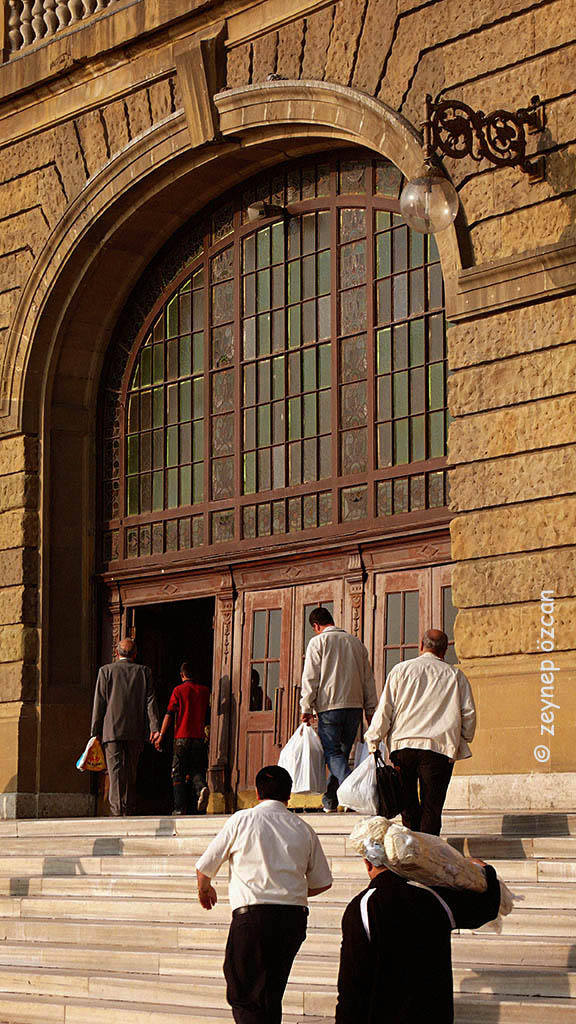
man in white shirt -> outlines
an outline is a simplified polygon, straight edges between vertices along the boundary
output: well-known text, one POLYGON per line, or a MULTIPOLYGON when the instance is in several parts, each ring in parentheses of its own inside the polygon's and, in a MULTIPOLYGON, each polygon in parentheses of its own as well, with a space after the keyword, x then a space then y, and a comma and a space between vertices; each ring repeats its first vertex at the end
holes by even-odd
POLYGON ((471 753, 468 743, 473 739, 476 723, 475 705, 469 682, 461 670, 444 662, 449 638, 441 630, 431 629, 424 634, 420 646, 420 657, 399 663, 389 673, 376 712, 364 737, 370 752, 376 751, 381 740, 386 741, 392 762, 399 769, 403 792, 404 808, 402 815, 403 824, 412 830, 440 835, 442 811, 455 760, 470 757, 471 753))
POLYGON ((210 911, 218 899, 211 880, 224 862, 229 861, 229 895, 232 917, 225 955, 224 970, 227 986, 227 996, 236 1024, 280 1024, 282 1016, 282 999, 294 959, 306 935, 308 897, 324 892, 332 886, 332 875, 316 834, 302 819, 287 809, 293 783, 288 772, 278 765, 261 768, 256 777, 257 806, 233 814, 196 863, 199 899, 203 908, 210 911))
POLYGON ((301 685, 301 701, 302 721, 310 726, 315 713, 318 718, 318 734, 323 746, 326 761, 330 774, 326 791, 322 799, 323 809, 328 813, 338 811, 337 789, 350 772, 348 761, 351 749, 362 721, 363 709, 369 725, 377 702, 374 678, 366 648, 358 638, 335 626, 331 614, 323 607, 317 607, 310 613, 309 620, 315 634, 308 643, 301 685))

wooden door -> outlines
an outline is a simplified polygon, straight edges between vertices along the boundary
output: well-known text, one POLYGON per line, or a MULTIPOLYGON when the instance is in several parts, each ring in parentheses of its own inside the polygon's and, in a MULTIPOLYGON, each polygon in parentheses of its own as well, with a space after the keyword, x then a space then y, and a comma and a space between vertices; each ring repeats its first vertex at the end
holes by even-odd
POLYGON ((377 574, 375 581, 375 607, 373 663, 378 693, 382 690, 385 679, 391 668, 399 662, 418 656, 421 632, 430 626, 431 600, 431 573, 428 569, 377 574))
POLYGON ((292 617, 292 590, 287 588, 282 590, 265 591, 245 594, 244 617, 244 637, 241 674, 241 699, 239 729, 239 761, 238 790, 243 791, 253 789, 257 772, 263 765, 276 763, 282 745, 286 742, 288 730, 288 694, 290 675, 290 648, 292 617))
POLYGON ((336 625, 343 625, 344 610, 343 603, 343 580, 330 580, 296 587, 294 591, 294 611, 292 684, 289 707, 290 734, 295 730, 300 720, 300 705, 301 679, 307 645, 314 632, 308 621, 310 613, 313 609, 319 606, 325 607, 332 615, 336 625))

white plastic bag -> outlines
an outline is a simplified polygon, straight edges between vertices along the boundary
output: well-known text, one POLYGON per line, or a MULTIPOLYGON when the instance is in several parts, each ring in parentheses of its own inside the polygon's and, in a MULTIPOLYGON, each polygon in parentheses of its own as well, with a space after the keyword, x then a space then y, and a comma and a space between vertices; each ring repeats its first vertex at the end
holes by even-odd
POLYGON ((337 794, 338 804, 363 814, 378 815, 378 796, 376 778, 376 765, 374 757, 369 757, 362 761, 346 778, 338 789, 337 794))
POLYGON ((286 769, 292 778, 292 793, 323 793, 326 785, 326 775, 324 753, 320 739, 312 727, 302 723, 281 751, 278 761, 278 765, 286 769))
MULTIPOLYGON (((358 767, 366 758, 369 754, 367 742, 357 742, 354 761, 354 768, 358 767)), ((384 742, 381 742, 379 746, 379 750, 384 761, 388 764, 388 754, 386 746, 384 742)))

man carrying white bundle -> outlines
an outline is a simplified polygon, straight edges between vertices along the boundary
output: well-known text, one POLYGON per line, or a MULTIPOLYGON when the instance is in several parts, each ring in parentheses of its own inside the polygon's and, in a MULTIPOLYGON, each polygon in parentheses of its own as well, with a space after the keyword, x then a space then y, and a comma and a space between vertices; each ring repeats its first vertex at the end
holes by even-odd
MULTIPOLYGON (((451 931, 456 928, 476 928, 497 917, 500 903, 500 887, 494 868, 482 865, 488 887, 482 893, 443 887, 425 887, 401 877, 386 867, 386 855, 376 827, 361 843, 352 845, 361 852, 370 880, 370 886, 354 898, 345 911, 342 923, 342 940, 335 1024, 420 1024, 433 1020, 443 1024, 453 1024, 454 1016, 451 946, 451 931)), ((365 824, 382 822, 387 827, 387 819, 375 818, 365 824)))
POLYGON ((449 638, 441 630, 431 629, 424 633, 420 646, 420 657, 399 663, 389 673, 376 711, 364 737, 370 752, 376 751, 381 740, 386 741, 393 764, 399 769, 403 795, 402 824, 414 831, 440 835, 442 811, 455 760, 472 756, 468 744, 474 737, 476 721, 475 705, 469 682, 461 670, 444 661, 449 638))

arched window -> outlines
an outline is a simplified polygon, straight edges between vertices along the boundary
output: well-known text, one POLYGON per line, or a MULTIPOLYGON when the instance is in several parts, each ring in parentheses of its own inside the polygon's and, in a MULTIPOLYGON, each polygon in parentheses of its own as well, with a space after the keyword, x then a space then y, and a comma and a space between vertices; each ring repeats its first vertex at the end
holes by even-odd
POLYGON ((399 214, 400 171, 384 160, 348 155, 330 155, 271 171, 242 187, 193 224, 197 250, 146 319, 131 350, 115 400, 116 415, 107 417, 103 489, 104 562, 118 562, 186 551, 269 545, 287 538, 375 531, 394 525, 431 521, 446 504, 445 457, 447 423, 445 341, 442 274, 434 239, 410 231, 399 214))

